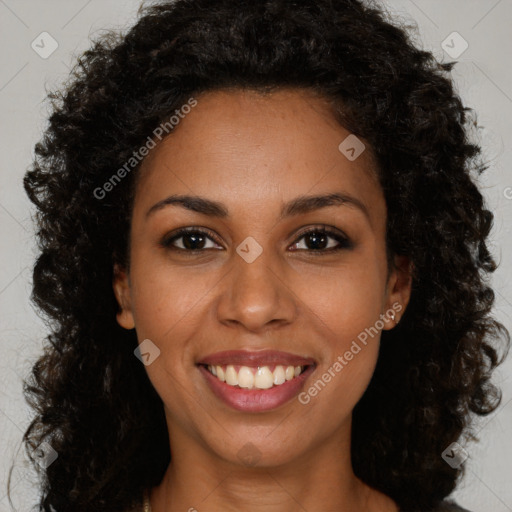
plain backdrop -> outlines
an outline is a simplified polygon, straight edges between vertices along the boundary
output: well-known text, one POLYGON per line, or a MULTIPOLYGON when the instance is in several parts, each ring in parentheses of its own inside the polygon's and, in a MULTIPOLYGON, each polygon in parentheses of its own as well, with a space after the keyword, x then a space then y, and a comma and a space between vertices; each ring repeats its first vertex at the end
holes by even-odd
MULTIPOLYGON (((34 473, 28 470, 24 450, 20 448, 22 435, 30 421, 30 412, 22 395, 22 381, 40 352, 46 332, 45 326, 30 304, 31 270, 35 255, 34 230, 31 220, 32 209, 22 187, 22 178, 32 159, 34 145, 39 139, 46 123, 47 105, 43 102, 47 91, 59 86, 66 77, 77 56, 89 46, 89 40, 106 28, 116 28, 124 31, 134 22, 140 0, 0 0, 0 148, 0 244, 2 259, 0 270, 0 460, 0 512, 11 510, 6 495, 6 484, 10 466, 16 461, 12 479, 12 497, 17 510, 29 511, 37 499, 34 473)), ((511 42, 512 0, 386 0, 385 5, 396 18, 418 25, 413 33, 416 44, 432 52, 441 61, 458 61, 452 73, 458 91, 465 105, 474 109, 482 129, 478 131, 489 166, 480 183, 489 208, 495 212, 495 222, 492 234, 492 250, 500 265, 493 278, 496 295, 496 316, 512 332, 512 240, 511 233, 512 211, 511 138, 512 94, 511 42)), ((465 446, 469 454, 465 475, 453 497, 463 506, 475 512, 512 512, 512 355, 496 374, 495 380, 503 388, 503 402, 497 412, 479 422, 479 443, 465 446)))

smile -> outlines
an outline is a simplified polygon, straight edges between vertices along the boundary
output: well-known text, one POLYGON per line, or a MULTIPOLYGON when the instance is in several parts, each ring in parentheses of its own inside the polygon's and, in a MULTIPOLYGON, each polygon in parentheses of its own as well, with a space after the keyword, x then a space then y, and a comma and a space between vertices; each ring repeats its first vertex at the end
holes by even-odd
POLYGON ((253 413, 260 413, 272 410, 292 401, 303 389, 306 381, 316 368, 316 361, 310 358, 280 351, 270 350, 253 351, 241 350, 230 350, 211 354, 203 358, 196 363, 198 369, 203 376, 212 395, 231 408, 242 412, 253 413))
POLYGON ((247 389, 268 389, 275 386, 279 386, 299 376, 305 370, 306 366, 278 365, 253 367, 228 364, 230 365, 208 365, 207 368, 210 373, 215 376, 221 381, 231 386, 247 389))

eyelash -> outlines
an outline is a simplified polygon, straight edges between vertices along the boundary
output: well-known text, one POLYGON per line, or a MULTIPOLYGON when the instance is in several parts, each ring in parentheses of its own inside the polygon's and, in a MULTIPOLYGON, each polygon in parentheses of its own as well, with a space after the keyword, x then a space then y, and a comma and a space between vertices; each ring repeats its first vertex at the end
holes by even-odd
MULTIPOLYGON (((353 246, 352 242, 345 236, 331 228, 323 225, 317 225, 309 228, 299 233, 295 241, 292 245, 296 244, 306 236, 311 233, 324 234, 338 242, 338 246, 325 249, 295 249, 292 251, 299 251, 311 253, 316 255, 320 255, 337 252, 343 249, 351 249, 353 246)), ((217 239, 216 235, 206 228, 190 227, 182 228, 172 234, 167 236, 161 241, 160 246, 167 249, 175 251, 179 251, 188 255, 192 256, 212 248, 200 249, 185 249, 173 246, 172 243, 186 235, 195 234, 204 235, 209 238, 217 244, 222 245, 217 239)))
POLYGON ((330 238, 334 239, 339 244, 335 247, 331 247, 326 249, 294 249, 294 251, 304 251, 312 254, 319 255, 334 253, 346 249, 352 249, 353 245, 349 238, 339 232, 339 231, 324 225, 319 225, 310 227, 300 232, 297 236, 296 241, 291 245, 294 245, 308 235, 312 233, 319 234, 323 234, 330 238))

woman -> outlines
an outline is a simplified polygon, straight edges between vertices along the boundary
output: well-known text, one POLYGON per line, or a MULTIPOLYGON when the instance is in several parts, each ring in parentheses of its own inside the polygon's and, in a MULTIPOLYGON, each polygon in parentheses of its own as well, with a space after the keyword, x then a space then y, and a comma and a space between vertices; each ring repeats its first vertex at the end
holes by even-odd
POLYGON ((446 500, 461 473, 472 417, 494 411, 500 396, 488 379, 509 345, 509 333, 490 314, 495 296, 484 278, 497 267, 485 244, 493 221, 473 178, 486 167, 478 159, 480 148, 468 139, 466 112, 447 75, 453 64, 439 64, 430 53, 414 48, 404 30, 387 21, 384 13, 357 0, 285 1, 180 0, 149 6, 126 36, 104 35, 82 57, 66 90, 51 94, 54 110, 24 185, 37 209, 41 252, 34 269, 34 301, 53 320, 49 342, 25 390, 37 413, 24 438, 45 459, 40 510, 72 511, 107 510, 245 510, 441 511, 462 509, 446 500))

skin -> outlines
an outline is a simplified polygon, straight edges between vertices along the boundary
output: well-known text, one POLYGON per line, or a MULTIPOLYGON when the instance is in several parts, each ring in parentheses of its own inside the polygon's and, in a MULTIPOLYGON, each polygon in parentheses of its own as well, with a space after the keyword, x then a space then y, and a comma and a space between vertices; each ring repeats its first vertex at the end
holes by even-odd
MULTIPOLYGON (((195 363, 210 353, 232 349, 276 349, 316 359, 317 367, 306 383, 307 389, 348 350, 353 340, 395 304, 402 306, 394 321, 387 317, 383 329, 393 329, 408 304, 411 286, 409 260, 397 256, 388 274, 385 242, 386 204, 369 147, 352 162, 337 147, 350 133, 337 123, 323 100, 304 90, 283 90, 264 96, 252 91, 212 91, 197 97, 198 104, 143 161, 136 190, 132 220, 129 270, 115 266, 114 290, 120 306, 117 322, 126 329, 135 328, 139 341, 149 338, 162 352, 145 370, 164 403, 172 456, 172 460, 161 484, 150 491, 153 512, 199 510, 290 512, 295 511, 398 511, 395 502, 355 478, 350 461, 351 412, 369 384, 378 356, 380 332, 305 406, 295 398, 278 408, 261 413, 234 411, 214 396, 195 363), (280 219, 282 205, 302 195, 323 195, 337 192, 349 193, 363 204, 367 212, 349 203, 328 206, 280 219), (190 256, 159 243, 178 228, 189 226, 209 228, 219 240, 206 239, 203 251, 190 256), (196 195, 222 203, 229 213, 222 219, 196 212, 170 204, 147 215, 149 208, 172 194, 196 195), (319 224, 333 227, 349 238, 354 246, 321 255, 299 231, 319 224), (248 264, 235 250, 248 235, 254 238, 264 251, 254 262, 248 264), (257 454, 257 462, 248 465, 238 455, 247 442, 257 454)), ((328 238, 329 247, 339 245, 335 239, 328 238)), ((173 243, 182 248, 183 237, 173 243)))

